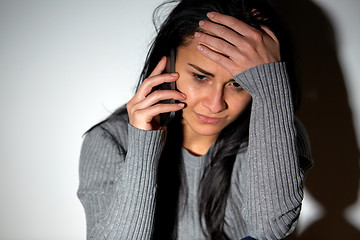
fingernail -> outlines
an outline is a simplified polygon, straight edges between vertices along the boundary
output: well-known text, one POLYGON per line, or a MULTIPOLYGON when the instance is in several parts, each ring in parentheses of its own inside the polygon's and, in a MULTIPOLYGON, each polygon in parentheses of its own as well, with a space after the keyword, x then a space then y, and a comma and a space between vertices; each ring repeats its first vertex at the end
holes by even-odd
POLYGON ((176 77, 179 75, 176 73, 170 73, 171 76, 176 77))
POLYGON ((195 35, 196 38, 198 38, 202 35, 198 32, 196 32, 195 35))
POLYGON ((200 27, 204 25, 205 22, 202 20, 200 22, 199 20, 199 25, 200 27))
POLYGON ((203 51, 204 50, 203 46, 199 45, 197 47, 198 50, 203 51))
POLYGON ((207 17, 209 18, 213 18, 214 17, 214 13, 207 13, 207 17))
POLYGON ((185 100, 186 96, 186 95, 182 93, 181 92, 181 95, 185 100))
POLYGON ((186 105, 183 103, 178 103, 177 105, 182 108, 186 105))

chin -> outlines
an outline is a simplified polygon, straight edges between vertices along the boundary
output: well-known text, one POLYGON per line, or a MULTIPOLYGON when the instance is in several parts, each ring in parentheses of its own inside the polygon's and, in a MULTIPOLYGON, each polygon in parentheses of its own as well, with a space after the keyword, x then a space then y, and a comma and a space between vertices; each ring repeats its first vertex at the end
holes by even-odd
POLYGON ((183 114, 183 124, 187 125, 190 130, 194 133, 200 136, 206 136, 211 137, 219 135, 220 132, 226 127, 227 123, 228 122, 219 122, 214 124, 201 122, 198 118, 191 116, 190 117, 185 115, 185 117, 183 114))
POLYGON ((202 123, 201 126, 192 126, 194 127, 189 126, 193 129, 193 131, 202 136, 212 136, 219 135, 223 128, 218 127, 214 126, 204 126, 202 123))

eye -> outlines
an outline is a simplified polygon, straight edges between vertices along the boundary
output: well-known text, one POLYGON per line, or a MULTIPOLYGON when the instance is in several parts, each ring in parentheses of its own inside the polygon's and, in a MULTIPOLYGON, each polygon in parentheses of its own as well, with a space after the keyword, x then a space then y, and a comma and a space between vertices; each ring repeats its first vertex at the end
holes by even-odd
POLYGON ((229 84, 229 85, 237 90, 242 90, 243 89, 240 84, 233 80, 234 81, 230 81, 229 84))
POLYGON ((193 75, 195 80, 199 82, 203 82, 208 79, 207 78, 205 75, 198 74, 193 72, 192 75, 193 75))

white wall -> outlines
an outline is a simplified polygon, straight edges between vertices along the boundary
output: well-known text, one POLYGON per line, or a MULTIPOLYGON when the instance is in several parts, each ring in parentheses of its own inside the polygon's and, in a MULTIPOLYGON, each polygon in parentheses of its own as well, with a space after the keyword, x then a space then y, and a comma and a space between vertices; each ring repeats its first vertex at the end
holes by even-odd
MULTIPOLYGON (((48 1, 44 0, 0 0, 0 190, 1 194, 0 215, 0 239, 13 240, 85 239, 85 219, 82 207, 76 197, 78 178, 78 159, 83 133, 92 125, 105 117, 118 106, 126 102, 132 94, 153 30, 151 19, 152 11, 162 0, 123 1, 67 0, 48 1)), ((359 43, 359 16, 360 2, 356 0, 317 0, 316 2, 327 11, 339 34, 339 52, 344 73, 355 124, 358 143, 360 138, 360 92, 359 43)), ((356 226, 360 229, 360 200, 349 215, 356 226)), ((316 207, 315 203, 309 200, 305 204, 304 211, 316 207)), ((311 220, 312 215, 303 214, 311 220)))
POLYGON ((118 106, 126 102, 132 94, 153 29, 151 19, 152 10, 160 1, 86 1, 60 0, 56 1, 40 0, 0 0, 0 7, 0 174, 0 191, 1 195, 0 214, 0 239, 46 240, 51 239, 85 239, 85 220, 82 207, 76 196, 78 181, 78 159, 83 133, 95 123, 104 118, 118 106))

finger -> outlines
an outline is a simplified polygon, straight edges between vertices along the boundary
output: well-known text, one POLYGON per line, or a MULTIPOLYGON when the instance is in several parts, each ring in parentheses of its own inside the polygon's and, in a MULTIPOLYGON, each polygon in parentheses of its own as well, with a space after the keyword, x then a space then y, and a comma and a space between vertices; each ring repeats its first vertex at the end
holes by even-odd
MULTIPOLYGON (((201 44, 205 45, 210 48, 222 54, 231 58, 233 58, 235 53, 238 51, 238 47, 237 47, 221 38, 216 37, 203 33, 196 32, 195 34, 195 38, 197 38, 201 44)), ((238 42, 240 42, 239 39, 238 42)))
POLYGON ((145 109, 139 110, 139 113, 141 113, 147 116, 151 116, 151 118, 153 118, 158 115, 162 113, 172 112, 177 111, 185 107, 185 104, 183 103, 165 104, 160 103, 158 104, 157 104, 145 109))
POLYGON ((166 66, 166 58, 167 57, 163 56, 155 68, 152 72, 149 77, 156 75, 157 75, 161 74, 164 70, 166 66))
POLYGON ((176 81, 179 77, 179 74, 177 73, 165 73, 167 74, 155 75, 150 77, 144 80, 137 92, 136 95, 141 99, 145 98, 148 94, 150 94, 154 87, 166 82, 172 82, 176 81))
POLYGON ((177 73, 163 74, 162 74, 166 66, 167 57, 163 56, 155 68, 149 76, 149 77, 145 79, 139 88, 136 94, 137 95, 141 98, 143 98, 147 96, 155 86, 165 82, 170 82, 175 81, 177 80, 179 76, 177 73), (158 81, 153 81, 156 80, 158 81))
POLYGON ((234 62, 228 57, 218 52, 214 51, 208 47, 202 44, 201 44, 197 46, 197 47, 201 54, 218 64, 225 68, 226 69, 232 74, 234 74, 234 70, 235 66, 234 62))
POLYGON ((274 42, 279 43, 279 41, 275 34, 266 26, 261 26, 261 29, 268 35, 269 35, 274 42))
POLYGON ((238 19, 231 16, 230 16, 215 12, 208 12, 207 17, 212 21, 227 26, 243 36, 251 36, 256 29, 244 22, 238 19))
POLYGON ((172 99, 180 101, 182 101, 186 99, 186 97, 183 93, 173 90, 157 90, 148 95, 146 98, 136 104, 135 108, 144 109, 159 103, 159 102, 163 100, 172 99))
POLYGON ((176 103, 174 104, 157 104, 145 109, 138 109, 132 112, 129 116, 130 123, 131 125, 140 129, 147 130, 153 130, 153 127, 151 123, 153 119, 157 117, 160 113, 171 112, 175 112, 180 110, 185 107, 185 103, 176 103))
POLYGON ((136 109, 132 112, 132 114, 134 121, 138 121, 139 122, 143 121, 149 123, 150 123, 152 119, 162 113, 177 111, 185 107, 185 103, 175 103, 171 104, 159 103, 146 108, 142 108, 136 109))
POLYGON ((204 20, 199 21, 199 26, 207 32, 216 37, 223 39, 232 44, 237 46, 240 44, 243 37, 242 35, 235 31, 230 29, 229 28, 219 24, 204 20))
POLYGON ((269 20, 268 18, 261 14, 261 12, 256 9, 252 9, 251 12, 252 16, 258 21, 264 22, 269 20))

